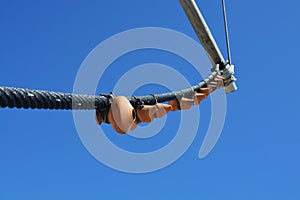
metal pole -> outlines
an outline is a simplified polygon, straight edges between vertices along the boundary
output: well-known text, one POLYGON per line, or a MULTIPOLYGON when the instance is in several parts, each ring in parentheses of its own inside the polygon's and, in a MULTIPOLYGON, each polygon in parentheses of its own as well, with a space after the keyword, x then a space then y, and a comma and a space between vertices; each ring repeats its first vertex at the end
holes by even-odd
POLYGON ((186 14, 196 33, 202 44, 202 45, 207 53, 213 66, 216 66, 216 64, 224 64, 225 62, 220 50, 217 45, 201 13, 194 0, 179 0, 186 14))
POLYGON ((228 29, 227 18, 226 9, 225 0, 222 0, 223 13, 224 23, 225 31, 226 43, 227 47, 228 61, 230 65, 231 63, 231 54, 230 47, 229 36, 228 29))

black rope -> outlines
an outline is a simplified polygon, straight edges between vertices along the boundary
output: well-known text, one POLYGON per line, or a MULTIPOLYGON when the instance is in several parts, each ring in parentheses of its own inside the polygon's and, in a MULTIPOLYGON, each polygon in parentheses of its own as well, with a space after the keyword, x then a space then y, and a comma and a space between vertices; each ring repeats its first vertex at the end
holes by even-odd
POLYGON ((229 38, 228 27, 227 18, 226 9, 225 0, 222 0, 223 15, 224 23, 225 30, 226 42, 227 52, 228 58, 228 62, 231 66, 231 56, 230 45, 229 38))
POLYGON ((7 87, 0 87, 0 107, 5 108, 5 107, 14 108, 22 108, 29 109, 27 108, 36 109, 54 109, 59 110, 57 109, 72 110, 70 109, 77 110, 89 110, 94 109, 98 106, 105 106, 107 98, 99 96, 84 95, 76 94, 62 93, 46 91, 36 90, 32 90, 19 88, 7 87))
MULTIPOLYGON (((7 87, 0 87, 0 107, 4 108, 9 107, 7 108, 44 109, 67 110, 94 110, 96 109, 100 111, 109 107, 111 102, 111 95, 103 95, 97 96, 78 94, 63 93, 46 91, 38 90, 32 90, 19 88, 7 87)), ((175 99, 179 96, 192 96, 195 92, 199 92, 201 88, 206 87, 208 83, 216 77, 219 72, 215 71, 209 76, 198 84, 190 88, 178 91, 155 95, 143 96, 138 97, 134 96, 130 97, 127 97, 132 105, 136 107, 142 104, 147 105, 153 105, 175 99)))

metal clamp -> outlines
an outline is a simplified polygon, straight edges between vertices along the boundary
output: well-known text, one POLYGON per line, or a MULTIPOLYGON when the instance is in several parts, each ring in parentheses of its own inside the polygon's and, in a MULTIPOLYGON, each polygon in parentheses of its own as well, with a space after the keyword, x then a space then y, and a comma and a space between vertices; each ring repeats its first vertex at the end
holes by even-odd
POLYGON ((219 72, 221 76, 225 78, 224 86, 224 90, 226 94, 229 94, 237 90, 238 89, 236 84, 235 81, 237 80, 235 76, 234 75, 234 65, 231 65, 227 63, 224 69, 219 72))

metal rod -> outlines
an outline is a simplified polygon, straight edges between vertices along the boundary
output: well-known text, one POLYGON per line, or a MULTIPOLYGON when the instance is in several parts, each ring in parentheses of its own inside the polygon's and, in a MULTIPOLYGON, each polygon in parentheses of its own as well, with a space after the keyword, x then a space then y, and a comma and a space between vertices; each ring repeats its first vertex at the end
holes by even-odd
POLYGON ((205 20, 196 4, 194 0, 179 0, 186 14, 196 33, 202 44, 202 45, 207 53, 213 66, 224 63, 224 59, 219 48, 216 43, 210 31, 208 26, 205 21, 205 20))
POLYGON ((229 38, 228 27, 227 18, 226 9, 225 0, 222 0, 223 15, 224 21, 225 32, 226 38, 226 44, 227 48, 228 60, 229 64, 231 64, 231 56, 230 45, 229 38))

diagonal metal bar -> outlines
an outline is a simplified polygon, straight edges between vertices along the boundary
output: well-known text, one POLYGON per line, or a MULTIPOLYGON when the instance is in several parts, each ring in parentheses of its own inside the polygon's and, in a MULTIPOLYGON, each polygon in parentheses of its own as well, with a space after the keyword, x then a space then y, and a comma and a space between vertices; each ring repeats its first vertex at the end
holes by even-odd
POLYGON ((205 20, 196 4, 194 0, 179 0, 181 5, 183 8, 189 20, 193 27, 193 28, 202 44, 205 50, 209 57, 210 61, 211 61, 213 66, 215 66, 218 64, 222 65, 225 62, 222 54, 213 37, 208 26, 205 21, 205 20))

